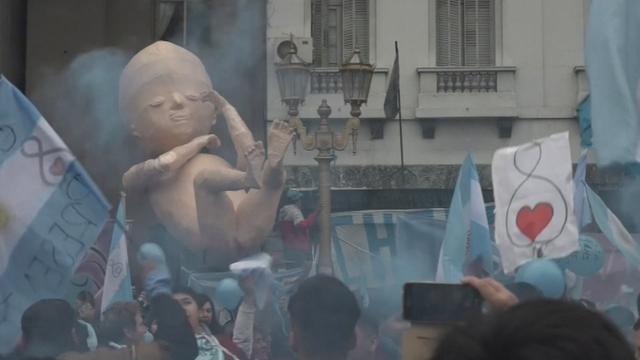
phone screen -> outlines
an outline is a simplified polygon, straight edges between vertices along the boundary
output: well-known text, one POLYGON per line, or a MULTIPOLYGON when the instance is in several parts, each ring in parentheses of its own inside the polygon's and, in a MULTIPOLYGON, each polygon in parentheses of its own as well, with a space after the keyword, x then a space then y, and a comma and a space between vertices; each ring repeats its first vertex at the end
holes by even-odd
POLYGON ((420 283, 406 283, 404 287, 403 302, 403 314, 405 319, 412 322, 417 322, 441 324, 458 323, 463 321, 467 318, 481 313, 482 305, 482 299, 479 293, 471 287, 466 285, 458 284, 420 283))

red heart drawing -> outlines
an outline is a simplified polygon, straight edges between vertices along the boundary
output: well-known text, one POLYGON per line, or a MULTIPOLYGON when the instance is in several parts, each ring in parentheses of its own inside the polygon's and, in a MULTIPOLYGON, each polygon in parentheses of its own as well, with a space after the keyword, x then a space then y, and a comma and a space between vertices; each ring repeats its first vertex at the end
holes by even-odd
POLYGON ((554 211, 552 206, 548 203, 539 203, 532 209, 528 206, 523 207, 518 211, 516 219, 516 224, 518 228, 531 242, 535 242, 538 236, 550 223, 553 217, 554 211))
POLYGON ((50 164, 49 170, 52 175, 57 176, 61 176, 65 173, 66 167, 64 160, 61 157, 57 157, 51 165, 50 164))

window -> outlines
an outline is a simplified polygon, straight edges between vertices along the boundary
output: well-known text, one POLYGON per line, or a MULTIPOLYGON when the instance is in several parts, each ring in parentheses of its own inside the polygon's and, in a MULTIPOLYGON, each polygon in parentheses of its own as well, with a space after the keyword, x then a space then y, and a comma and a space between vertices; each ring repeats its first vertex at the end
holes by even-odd
POLYGON ((312 13, 311 24, 313 43, 313 62, 315 66, 324 67, 338 67, 351 56, 354 48, 358 46, 364 59, 368 62, 369 54, 369 0, 312 0, 312 13))
POLYGON ((494 0, 437 0, 437 19, 436 23, 437 41, 437 66, 495 66, 495 7, 494 0))

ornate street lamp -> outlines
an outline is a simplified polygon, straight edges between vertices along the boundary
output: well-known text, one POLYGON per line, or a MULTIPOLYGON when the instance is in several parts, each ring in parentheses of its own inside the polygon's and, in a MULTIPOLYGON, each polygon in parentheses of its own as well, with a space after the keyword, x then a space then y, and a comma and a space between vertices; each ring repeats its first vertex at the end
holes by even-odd
POLYGON ((369 94, 370 86, 374 70, 374 66, 363 61, 361 56, 360 49, 356 47, 350 59, 342 66, 340 70, 342 78, 343 93, 344 101, 351 105, 351 116, 355 118, 359 118, 361 114, 361 105, 366 104, 369 94))
POLYGON ((360 51, 357 47, 350 59, 340 69, 343 81, 343 91, 345 103, 351 104, 351 117, 340 132, 335 132, 330 126, 328 120, 332 110, 324 98, 317 111, 320 118, 319 128, 312 134, 308 134, 306 128, 298 116, 298 107, 304 100, 310 73, 305 63, 295 55, 295 49, 291 47, 287 56, 278 66, 277 73, 282 101, 289 106, 289 124, 295 128, 296 138, 300 139, 304 149, 308 151, 317 150, 315 158, 319 166, 319 218, 320 238, 318 264, 318 273, 332 274, 333 270, 331 254, 331 177, 330 164, 335 158, 335 151, 342 151, 346 149, 350 137, 353 143, 353 154, 357 151, 356 145, 361 113, 361 105, 367 102, 371 80, 373 73, 373 66, 362 61, 360 51))
POLYGON ((282 102, 288 106, 288 115, 291 117, 297 117, 299 113, 298 106, 304 102, 310 77, 309 65, 297 55, 297 51, 292 35, 288 50, 282 61, 276 64, 276 73, 282 102))
POLYGON ((331 211, 331 177, 330 164, 335 158, 335 150, 342 151, 346 149, 350 137, 354 141, 353 146, 355 155, 359 121, 356 117, 349 119, 341 133, 336 133, 330 126, 328 120, 332 110, 324 98, 317 111, 320 118, 320 123, 318 128, 312 135, 308 135, 306 129, 300 120, 296 118, 295 126, 303 144, 303 148, 308 151, 317 150, 317 154, 314 158, 319 164, 319 222, 320 236, 318 262, 318 273, 333 274, 333 270, 331 254, 331 225, 330 221, 331 211))

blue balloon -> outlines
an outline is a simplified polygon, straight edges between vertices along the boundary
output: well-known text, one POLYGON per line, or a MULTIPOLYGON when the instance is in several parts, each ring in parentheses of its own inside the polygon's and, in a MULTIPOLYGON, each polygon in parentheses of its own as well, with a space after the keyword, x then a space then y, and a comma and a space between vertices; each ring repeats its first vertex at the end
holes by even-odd
POLYGON ((606 309, 604 313, 611 321, 621 329, 630 328, 634 325, 635 321, 635 316, 631 310, 623 306, 619 305, 612 305, 606 309))
POLYGON ((141 245, 138 251, 137 258, 140 263, 148 262, 152 262, 156 265, 166 265, 166 260, 164 252, 158 244, 150 242, 148 242, 141 245))
POLYGON ((558 260, 558 264, 578 275, 585 277, 591 276, 599 272, 604 265, 604 257, 602 247, 598 241, 588 236, 581 235, 579 240, 580 244, 580 249, 566 257, 558 260))
POLYGON ((564 294, 566 286, 563 270, 554 261, 546 259, 540 259, 538 260, 534 260, 525 264, 519 268, 516 274, 516 282, 525 283, 529 284, 540 290, 544 297, 551 298, 561 298, 564 294))
POLYGON ((225 308, 229 310, 235 310, 241 301, 244 294, 236 280, 232 278, 226 278, 219 282, 215 290, 215 300, 225 308))

